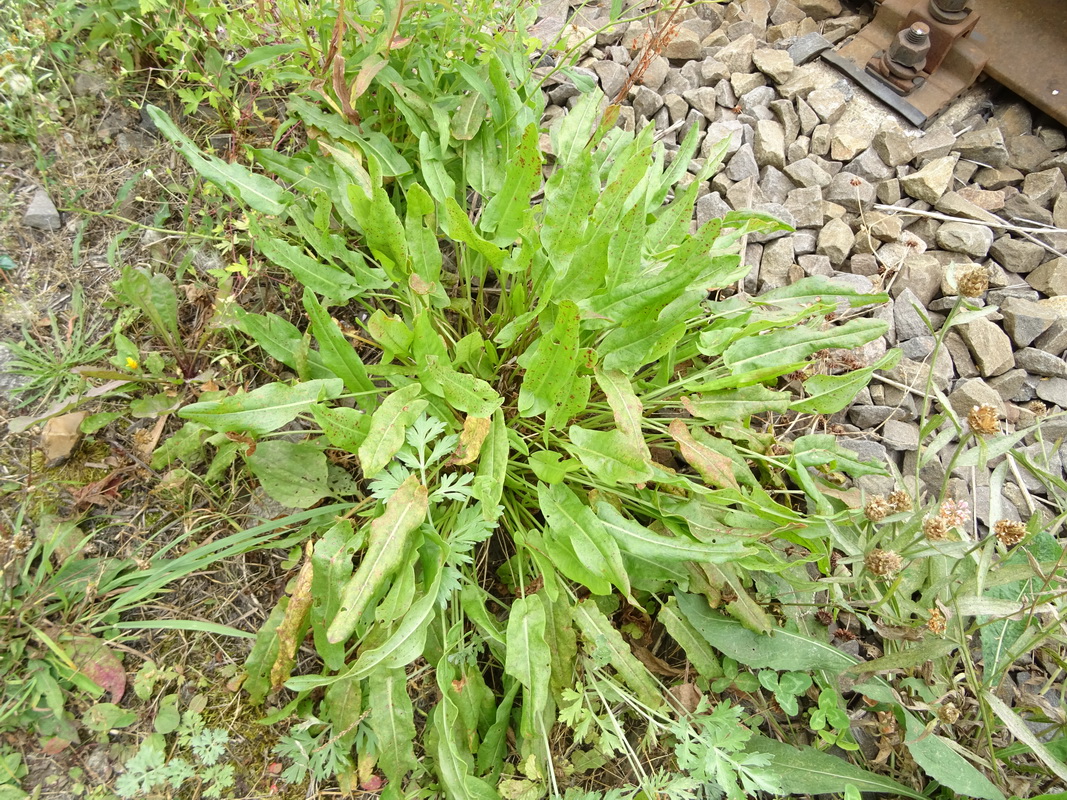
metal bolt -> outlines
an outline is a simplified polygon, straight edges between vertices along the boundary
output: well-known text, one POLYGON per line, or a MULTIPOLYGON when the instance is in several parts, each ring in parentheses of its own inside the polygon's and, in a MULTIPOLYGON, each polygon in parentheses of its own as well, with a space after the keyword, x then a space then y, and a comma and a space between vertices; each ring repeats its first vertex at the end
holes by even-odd
POLYGON ((934 0, 935 4, 939 6, 942 11, 952 13, 961 11, 966 7, 967 0, 934 0))
POLYGON ((905 33, 905 37, 911 44, 920 45, 926 43, 929 37, 929 26, 921 22, 915 22, 905 33))

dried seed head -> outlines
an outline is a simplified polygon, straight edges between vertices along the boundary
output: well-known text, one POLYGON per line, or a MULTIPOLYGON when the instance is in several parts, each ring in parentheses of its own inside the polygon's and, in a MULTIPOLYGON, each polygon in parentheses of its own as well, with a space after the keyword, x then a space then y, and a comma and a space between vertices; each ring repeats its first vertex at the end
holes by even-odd
POLYGON ((933 541, 942 541, 948 538, 949 526, 943 517, 938 516, 927 516, 923 522, 923 532, 927 539, 933 541))
POLYGON ((1012 547, 1016 545, 1024 539, 1027 533, 1026 527, 1024 523, 1005 519, 1001 519, 996 522, 994 526, 994 532, 1000 542, 1006 547, 1012 547))
POLYGON ((930 608, 930 619, 928 620, 927 627, 930 632, 939 635, 943 635, 947 628, 945 617, 939 609, 935 608, 930 608))
POLYGON ((989 288, 989 279, 988 272, 985 267, 976 265, 960 275, 957 282, 958 290, 961 296, 975 298, 981 297, 989 288))
POLYGON ((978 434, 990 435, 995 434, 1000 432, 1000 428, 997 409, 993 406, 984 404, 972 408, 968 415, 968 422, 972 431, 978 434))
POLYGON ((1032 413, 1038 416, 1043 416, 1048 412, 1048 408, 1046 404, 1040 400, 1033 400, 1026 405, 1026 408, 1032 413))
POLYGON ((903 490, 892 491, 888 497, 888 501, 894 513, 906 512, 912 510, 913 506, 910 496, 903 490))
POLYGON ((864 509, 864 513, 867 519, 873 522, 879 522, 891 513, 891 508, 889 502, 881 495, 875 495, 869 500, 864 509))
POLYGON ((961 713, 954 703, 948 702, 941 706, 937 711, 937 715, 941 722, 948 724, 953 724, 959 719, 961 713))
POLYGON ((888 577, 897 573, 903 565, 903 560, 900 555, 892 551, 879 549, 875 549, 868 553, 865 559, 865 565, 868 570, 874 574, 883 577, 888 577))

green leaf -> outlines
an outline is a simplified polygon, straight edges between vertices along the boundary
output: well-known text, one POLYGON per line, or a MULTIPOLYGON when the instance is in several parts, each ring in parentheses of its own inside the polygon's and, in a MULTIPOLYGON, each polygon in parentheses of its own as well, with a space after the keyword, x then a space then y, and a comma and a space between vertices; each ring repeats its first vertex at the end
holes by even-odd
POLYGON ((177 296, 172 282, 167 276, 141 268, 125 267, 116 287, 132 305, 140 309, 149 320, 156 333, 164 339, 171 348, 177 350, 181 343, 177 313, 177 296))
POLYGON ((1004 796, 985 776, 969 763, 950 745, 942 737, 926 730, 920 721, 912 714, 905 711, 906 743, 913 758, 930 777, 963 797, 987 800, 1003 800, 1004 796))
POLYGON ((329 495, 327 459, 320 446, 311 442, 294 443, 282 440, 259 441, 252 454, 244 458, 251 472, 260 482, 262 488, 270 497, 285 506, 292 508, 308 508, 329 495))
POLYGON ((1032 750, 1034 755, 1062 781, 1067 781, 1067 765, 1060 761, 1038 738, 1023 719, 993 692, 987 690, 982 693, 984 699, 1016 739, 1027 745, 1032 750))
POLYGON ((853 319, 841 325, 824 330, 820 328, 821 323, 795 328, 773 331, 765 335, 744 338, 731 345, 723 355, 723 360, 733 375, 739 375, 759 369, 764 376, 770 369, 782 374, 798 369, 812 355, 820 350, 833 348, 854 349, 884 334, 888 326, 885 321, 870 319, 853 319))
POLYGON ((851 307, 857 307, 888 302, 889 296, 885 293, 867 293, 859 292, 852 286, 839 279, 822 276, 809 276, 793 284, 763 293, 756 300, 761 304, 773 304, 784 309, 795 309, 847 299, 851 307))
POLYGON ((716 543, 705 543, 679 537, 666 536, 655 533, 644 526, 625 517, 609 503, 602 501, 597 504, 596 512, 604 527, 624 551, 650 560, 719 562, 734 560, 749 553, 741 540, 727 537, 716 543))
POLYGON ((366 243, 374 256, 378 259, 386 273, 394 281, 405 284, 410 270, 409 255, 407 249, 404 228, 387 194, 380 185, 371 185, 369 194, 360 186, 350 184, 347 188, 347 195, 357 219, 364 232, 366 243))
POLYGON ((349 453, 356 454, 360 445, 364 442, 369 432, 371 416, 354 409, 341 406, 331 407, 321 404, 314 404, 310 408, 316 420, 330 444, 349 453))
POLYGON ((727 389, 707 393, 694 398, 682 397, 682 404, 691 415, 707 423, 713 424, 727 422, 743 422, 753 415, 771 411, 782 414, 788 409, 791 398, 788 393, 775 391, 760 385, 754 385, 741 388, 727 389))
POLYGON ((581 566, 576 570, 573 560, 560 561, 556 567, 573 580, 585 583, 595 594, 609 594, 611 585, 616 586, 625 596, 630 594, 629 580, 618 546, 592 511, 566 485, 538 485, 538 502, 548 527, 545 533, 547 544, 555 544, 554 553, 561 548, 573 552, 581 566))
POLYGON ((364 474, 367 478, 372 478, 387 466, 403 445, 407 429, 418 417, 428 404, 427 400, 419 397, 423 389, 419 383, 412 383, 395 391, 386 398, 372 416, 369 431, 366 438, 359 448, 358 455, 364 474))
POLYGON ((757 734, 747 742, 745 749, 747 753, 764 754, 773 757, 772 769, 781 776, 781 785, 789 788, 790 795, 811 795, 834 794, 843 792, 848 783, 863 791, 886 797, 907 797, 916 800, 926 800, 924 795, 913 791, 890 778, 875 774, 853 765, 841 758, 807 747, 799 749, 757 734))
POLYGON ((489 418, 503 403, 503 398, 485 381, 465 373, 457 371, 446 361, 442 361, 438 356, 430 355, 426 357, 427 369, 431 377, 440 387, 440 394, 453 408, 475 417, 489 418))
POLYGON ((222 432, 234 432, 243 431, 257 436, 278 429, 295 419, 299 414, 308 410, 313 403, 338 397, 343 389, 342 381, 338 379, 308 381, 291 386, 280 383, 268 384, 250 392, 243 392, 218 400, 201 401, 187 406, 178 411, 179 417, 201 423, 214 430, 222 432))
POLYGON ((357 727, 362 718, 363 698, 359 680, 348 677, 335 682, 326 688, 323 698, 323 707, 332 726, 333 735, 342 743, 351 746, 357 733, 357 727))
POLYGON ((545 198, 542 205, 543 215, 540 231, 540 239, 557 273, 562 272, 570 262, 585 239, 590 214, 597 201, 600 187, 591 154, 584 149, 572 163, 557 168, 545 185, 545 198))
POLYGON ((475 136, 485 120, 488 106, 485 98, 479 92, 471 92, 464 97, 452 118, 451 131, 452 137, 458 141, 470 141, 475 136))
POLYGON ((683 649, 689 661, 700 675, 710 680, 723 676, 723 670, 719 659, 712 647, 678 611, 676 598, 672 597, 661 608, 657 617, 669 634, 683 649))
POLYGON ((698 440, 683 420, 675 419, 669 424, 669 434, 678 444, 681 455, 700 475, 707 484, 715 488, 740 488, 735 468, 737 466, 731 458, 711 446, 711 437, 703 436, 698 440))
POLYGON ((284 44, 266 45, 253 48, 232 67, 236 72, 241 73, 267 65, 277 66, 281 57, 300 50, 305 46, 299 42, 292 42, 284 44))
POLYGON ((289 97, 287 106, 289 111, 299 117, 309 126, 327 133, 333 139, 357 144, 364 153, 375 158, 384 175, 391 176, 404 175, 412 171, 410 165, 397 151, 388 138, 380 132, 367 128, 362 129, 345 121, 339 114, 326 111, 296 94, 289 97))
POLYGON ((507 256, 507 252, 491 242, 485 239, 477 233, 466 213, 453 198, 449 197, 444 202, 444 216, 441 222, 443 228, 450 238, 457 242, 463 243, 482 256, 495 268, 499 268, 507 256))
POLYGON ((324 366, 335 376, 342 379, 348 391, 356 395, 356 402, 367 411, 373 409, 376 404, 375 392, 376 388, 369 378, 364 364, 353 346, 347 339, 322 305, 310 291, 304 291, 303 296, 303 304, 311 322, 311 331, 319 346, 319 355, 324 366))
POLYGON ((346 271, 308 256, 302 247, 291 244, 270 236, 254 224, 252 229, 256 248, 270 261, 290 272, 297 281, 311 291, 342 303, 363 293, 363 289, 353 276, 346 271))
POLYGON ((548 706, 552 656, 545 638, 546 616, 540 597, 533 595, 518 598, 513 602, 509 612, 506 639, 507 645, 504 669, 522 684, 524 691, 523 721, 529 723, 530 729, 525 725, 519 730, 524 738, 540 740, 548 733, 542 714, 548 706))
POLYGON ((238 329, 254 339, 259 346, 271 357, 295 371, 299 370, 298 354, 303 350, 307 356, 305 364, 310 378, 323 379, 334 377, 334 373, 326 367, 318 353, 307 350, 303 335, 292 323, 272 313, 261 315, 247 312, 238 308, 236 312, 238 329))
POLYGON ((399 316, 388 316, 380 309, 376 309, 368 320, 367 325, 368 332, 383 348, 383 361, 387 362, 396 356, 409 357, 414 339, 414 333, 399 316))
POLYGON ((807 396, 793 403, 792 408, 798 412, 830 415, 842 410, 848 406, 862 389, 867 386, 874 371, 892 369, 901 359, 901 350, 894 349, 888 352, 873 365, 839 375, 815 375, 804 382, 804 389, 807 396))
POLYGON ((759 634, 747 629, 739 622, 713 611, 703 597, 694 594, 676 593, 679 613, 710 643, 722 653, 752 668, 768 668, 780 671, 826 669, 836 672, 847 668, 856 663, 855 659, 831 645, 785 629, 777 629, 771 635, 759 634))
POLYGON ((538 144, 537 125, 531 124, 524 131, 517 152, 512 155, 506 167, 504 181, 500 191, 487 203, 480 220, 481 229, 495 234, 494 241, 499 244, 510 244, 519 237, 519 232, 531 225, 532 213, 530 204, 531 198, 540 185, 542 160, 538 144))
POLYGON ((604 96, 598 91, 594 91, 582 96, 568 114, 557 120, 550 130, 550 142, 558 164, 567 165, 582 156, 594 134, 600 111, 600 101, 604 96))
POLYGON ((315 599, 310 610, 315 647, 326 666, 332 670, 340 670, 345 664, 345 647, 343 643, 330 643, 326 636, 326 628, 340 609, 342 589, 350 578, 353 568, 353 558, 363 538, 354 532, 351 520, 340 520, 326 531, 320 540, 315 543, 312 555, 312 593, 315 599))
POLYGON ((952 653, 959 648, 959 644, 947 639, 931 639, 920 644, 877 658, 855 664, 844 671, 850 674, 856 674, 875 673, 887 670, 903 669, 917 666, 952 653))
POLYGON ((493 414, 489 433, 482 446, 477 472, 472 485, 472 495, 481 502, 483 519, 494 522, 499 515, 499 503, 502 495, 508 463, 509 444, 503 412, 498 408, 493 414))
POLYGON ((456 800, 500 800, 498 793, 484 780, 472 775, 474 766, 469 741, 470 733, 463 724, 456 702, 452 697, 454 669, 444 658, 437 667, 436 676, 441 698, 435 710, 433 721, 436 741, 435 765, 440 776, 445 797, 456 800))
POLYGON ((603 656, 616 671, 618 678, 647 706, 653 709, 659 709, 664 703, 660 686, 642 663, 635 657, 619 632, 591 598, 575 604, 572 617, 588 647, 597 651, 598 656, 603 656))
POLYGON ((617 370, 632 375, 643 366, 656 361, 672 350, 685 334, 687 327, 686 322, 680 322, 670 327, 657 320, 652 320, 612 329, 603 339, 597 349, 603 359, 603 365, 605 369, 617 370))
POLYGON ((619 483, 632 484, 644 483, 652 479, 655 473, 642 450, 617 430, 603 431, 586 429, 573 424, 568 431, 572 443, 566 447, 599 480, 610 485, 619 483))
POLYGON ((526 369, 520 389, 518 407, 520 415, 526 417, 535 416, 547 412, 570 385, 576 373, 579 356, 578 346, 580 315, 577 306, 569 300, 559 304, 556 322, 551 332, 537 340, 519 361, 526 369))
POLYGON ((580 469, 580 464, 572 459, 561 460, 561 454, 551 451, 544 450, 532 453, 528 460, 529 465, 539 480, 550 485, 561 484, 570 472, 580 469))
POLYGON ((407 548, 413 534, 425 518, 428 508, 428 493, 426 487, 419 483, 417 476, 412 475, 405 480, 386 504, 385 512, 370 523, 367 550, 357 570, 345 587, 338 614, 329 626, 327 634, 328 640, 333 643, 343 642, 350 637, 372 597, 383 589, 385 583, 407 556, 407 548))
POLYGON ((227 191, 256 211, 278 217, 285 213, 286 205, 293 199, 291 195, 265 176, 255 174, 236 162, 227 162, 212 156, 205 156, 194 143, 181 132, 165 112, 153 105, 146 105, 144 109, 159 131, 172 143, 200 175, 227 191))
POLYGON ((594 373, 597 383, 603 392, 613 413, 616 429, 645 453, 648 452, 642 431, 643 421, 643 407, 630 381, 623 373, 613 370, 597 368, 594 373))
POLYGON ((103 703, 97 703, 89 707, 83 715, 81 721, 88 729, 97 732, 105 732, 117 728, 125 728, 139 720, 138 714, 121 708, 113 703, 107 702, 103 703))
POLYGON ((408 772, 415 770, 418 766, 413 750, 413 743, 417 737, 414 721, 413 705, 407 691, 407 675, 404 669, 375 669, 368 677, 368 705, 370 710, 369 725, 375 736, 378 756, 377 764, 390 782, 399 788, 408 772))

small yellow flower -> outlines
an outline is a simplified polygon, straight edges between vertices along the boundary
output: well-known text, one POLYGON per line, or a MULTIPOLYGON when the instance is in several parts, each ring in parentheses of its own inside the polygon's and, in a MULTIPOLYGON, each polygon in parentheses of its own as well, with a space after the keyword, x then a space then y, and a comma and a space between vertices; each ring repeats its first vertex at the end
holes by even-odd
POLYGON ((127 357, 126 362, 126 368, 130 370, 136 370, 140 367, 138 361, 131 357, 127 357))
POLYGON ((940 516, 927 516, 923 522, 923 532, 927 539, 934 541, 942 541, 948 538, 949 527, 945 520, 940 516))
POLYGON ((929 609, 930 615, 927 625, 928 629, 933 633, 937 635, 943 635, 947 628, 945 617, 939 609, 935 608, 929 609))
POLYGON ((989 405, 984 404, 979 406, 974 406, 968 414, 968 422, 972 431, 979 434, 992 435, 1000 432, 1000 427, 998 419, 998 412, 996 408, 989 405))
POLYGON ((1027 533, 1026 525, 1018 521, 1012 521, 1005 519, 1001 519, 996 522, 994 526, 994 533, 1002 544, 1006 547, 1012 547, 1016 545, 1026 537, 1027 533))
POLYGON ((912 510, 913 506, 911 498, 905 491, 898 490, 891 493, 888 497, 888 502, 894 512, 903 512, 912 510))

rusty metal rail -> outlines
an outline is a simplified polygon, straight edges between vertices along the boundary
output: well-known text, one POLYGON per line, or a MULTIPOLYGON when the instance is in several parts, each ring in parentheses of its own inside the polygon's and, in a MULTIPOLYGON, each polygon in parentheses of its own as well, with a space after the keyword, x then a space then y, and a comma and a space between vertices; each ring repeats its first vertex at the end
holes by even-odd
POLYGON ((842 47, 824 54, 824 58, 918 126, 925 127, 984 72, 1067 125, 1067 0, 882 0, 873 21, 842 47))

